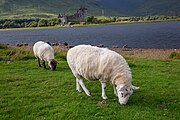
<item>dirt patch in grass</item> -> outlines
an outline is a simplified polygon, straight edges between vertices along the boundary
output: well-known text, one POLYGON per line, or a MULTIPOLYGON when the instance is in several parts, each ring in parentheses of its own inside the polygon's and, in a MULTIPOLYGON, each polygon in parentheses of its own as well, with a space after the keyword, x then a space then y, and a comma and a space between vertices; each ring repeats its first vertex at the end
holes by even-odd
MULTIPOLYGON (((159 59, 170 59, 174 58, 179 59, 179 57, 178 57, 180 54, 180 49, 149 49, 133 48, 112 48, 110 49, 119 53, 123 56, 130 59, 133 58, 146 59, 144 58, 159 59)), ((55 52, 55 56, 59 57, 63 59, 67 59, 66 58, 67 51, 73 46, 67 46, 63 45, 59 44, 61 45, 51 46, 54 48, 55 52)), ((30 45, 27 45, 29 46, 23 46, 19 47, 15 46, 8 46, 8 48, 16 48, 24 51, 31 52, 32 52, 32 47, 34 46, 30 45)), ((4 48, 4 45, 3 46, 4 48)))
POLYGON ((121 54, 126 57, 131 58, 144 58, 159 59, 169 59, 171 54, 174 52, 177 52, 175 53, 180 54, 180 49, 134 49, 128 48, 124 49, 118 48, 113 48, 115 49, 111 49, 121 54))

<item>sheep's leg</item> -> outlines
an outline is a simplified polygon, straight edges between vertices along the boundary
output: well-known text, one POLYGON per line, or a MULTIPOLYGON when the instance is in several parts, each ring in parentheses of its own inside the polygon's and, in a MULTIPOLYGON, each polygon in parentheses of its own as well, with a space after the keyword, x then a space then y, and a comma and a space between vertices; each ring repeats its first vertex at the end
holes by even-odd
POLYGON ((46 68, 45 61, 44 60, 42 61, 44 68, 45 70, 46 68))
POLYGON ((117 97, 118 96, 117 93, 116 87, 117 86, 113 85, 114 93, 117 97))
POLYGON ((91 94, 88 89, 87 89, 85 85, 81 79, 78 79, 78 82, 82 88, 85 92, 87 96, 91 96, 91 94))
POLYGON ((77 81, 79 81, 76 77, 76 89, 78 92, 82 92, 82 90, 81 90, 79 82, 77 81))
POLYGON ((103 99, 107 99, 106 92, 106 83, 105 82, 101 82, 102 88, 102 97, 103 99))
POLYGON ((38 63, 39 67, 41 67, 40 60, 41 59, 37 58, 38 59, 38 63))

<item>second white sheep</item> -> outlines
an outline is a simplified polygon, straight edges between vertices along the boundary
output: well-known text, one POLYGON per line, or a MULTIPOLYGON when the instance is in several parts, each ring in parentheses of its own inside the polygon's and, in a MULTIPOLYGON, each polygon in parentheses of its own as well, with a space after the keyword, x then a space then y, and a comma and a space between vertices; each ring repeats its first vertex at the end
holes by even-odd
POLYGON ((40 68, 41 66, 40 61, 41 59, 44 67, 45 68, 46 68, 45 63, 46 60, 48 62, 48 66, 52 69, 50 70, 55 70, 56 68, 57 63, 58 63, 54 58, 54 50, 48 43, 41 41, 39 41, 35 43, 33 47, 33 51, 35 56, 38 60, 38 64, 40 68))

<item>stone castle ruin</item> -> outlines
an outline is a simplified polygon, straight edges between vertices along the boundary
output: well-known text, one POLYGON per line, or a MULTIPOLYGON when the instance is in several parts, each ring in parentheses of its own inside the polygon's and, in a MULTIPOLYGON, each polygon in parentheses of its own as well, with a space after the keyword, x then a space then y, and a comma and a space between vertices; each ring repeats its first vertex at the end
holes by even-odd
POLYGON ((69 25, 73 23, 85 23, 86 21, 87 11, 86 13, 87 9, 88 8, 82 7, 78 9, 77 12, 72 15, 59 14, 58 16, 60 23, 62 26, 67 25, 69 25))

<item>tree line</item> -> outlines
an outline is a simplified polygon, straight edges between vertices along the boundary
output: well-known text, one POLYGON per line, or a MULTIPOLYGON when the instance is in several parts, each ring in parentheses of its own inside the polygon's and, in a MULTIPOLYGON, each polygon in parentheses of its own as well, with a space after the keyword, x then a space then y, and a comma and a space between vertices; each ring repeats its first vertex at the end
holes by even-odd
POLYGON ((103 16, 99 17, 91 16, 87 18, 87 22, 90 23, 96 23, 94 24, 98 23, 96 24, 101 23, 105 23, 120 22, 136 22, 151 21, 161 21, 176 20, 180 20, 180 16, 152 16, 136 17, 101 17, 103 16))
POLYGON ((41 27, 50 26, 54 26, 59 25, 59 21, 58 18, 53 18, 55 19, 1 19, 0 22, 0 29, 11 28, 21 28, 36 27, 41 27))
MULTIPOLYGON (((37 27, 43 27, 52 26, 56 26, 60 25, 60 22, 58 18, 46 19, 42 19, 36 18, 38 19, 0 19, 0 29, 13 28, 20 28, 37 27)), ((102 24, 106 23, 121 22, 135 22, 152 21, 156 21, 173 20, 180 20, 180 16, 153 16, 135 17, 102 17, 104 16, 98 17, 94 16, 91 16, 87 17, 87 24, 102 24)))

